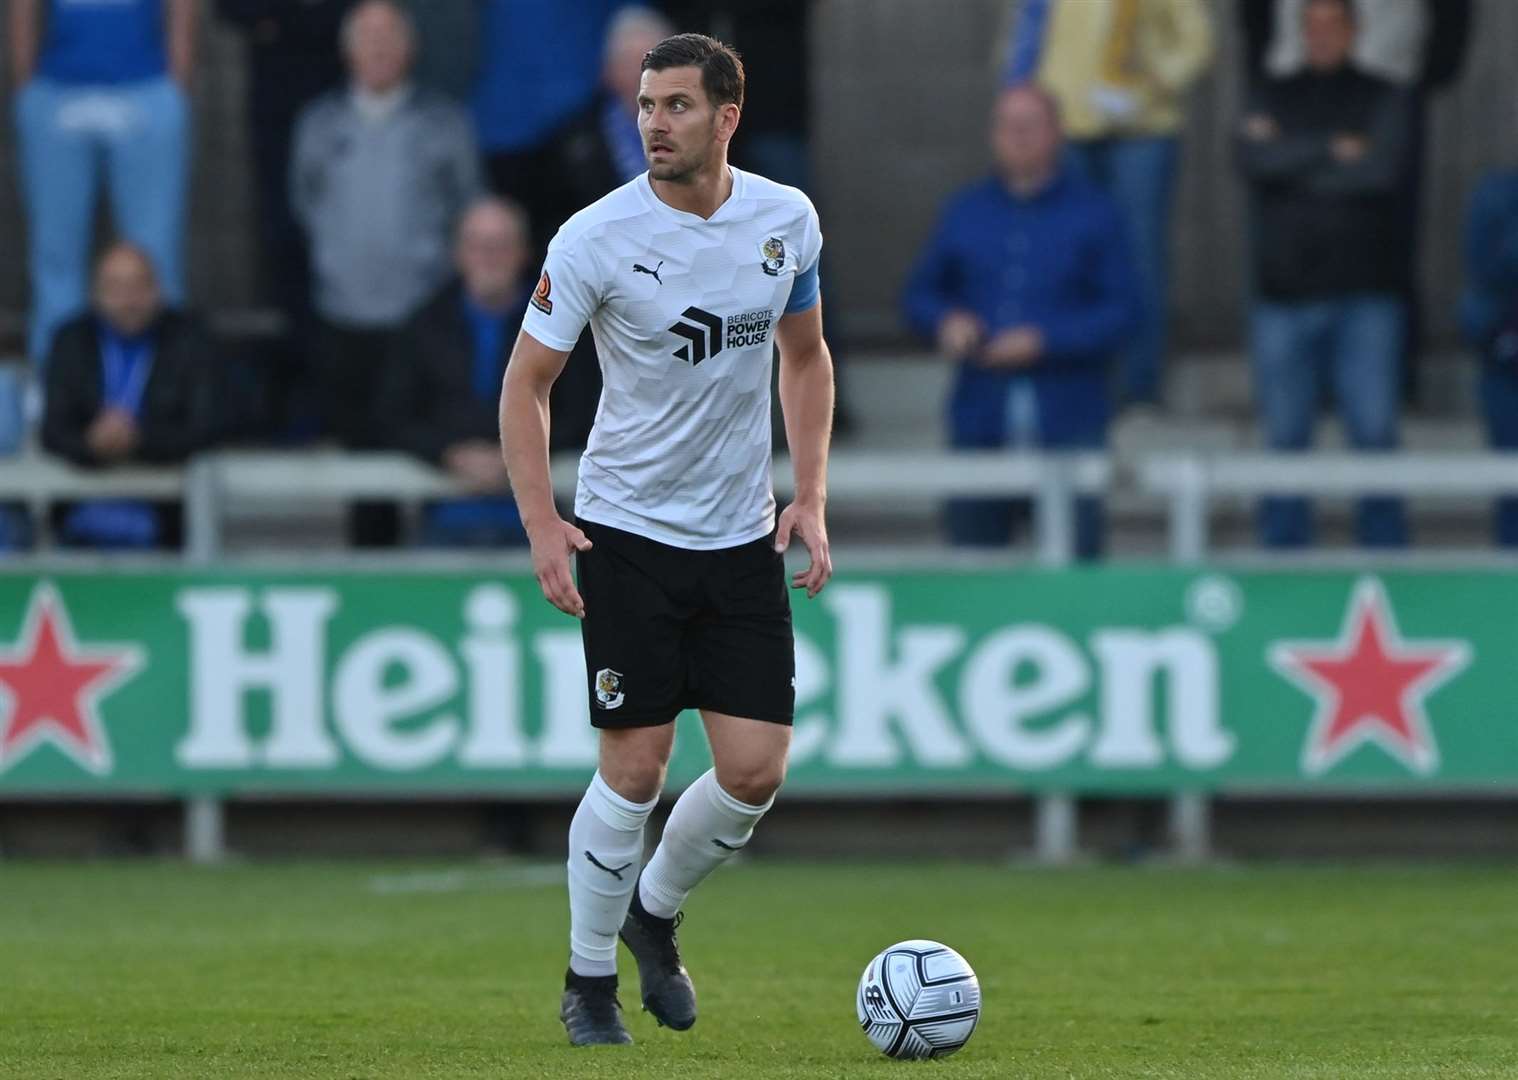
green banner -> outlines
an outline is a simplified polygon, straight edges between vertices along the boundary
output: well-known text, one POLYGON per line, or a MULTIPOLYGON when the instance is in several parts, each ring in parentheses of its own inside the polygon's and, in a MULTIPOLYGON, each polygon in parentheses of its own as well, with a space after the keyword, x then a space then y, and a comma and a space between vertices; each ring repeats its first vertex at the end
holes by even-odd
MULTIPOLYGON (((796 599, 798 710, 788 790, 816 794, 1063 790, 1094 793, 1374 787, 1416 789, 1518 788, 1518 573, 1235 573, 1098 568, 1055 572, 938 571, 839 576, 817 600, 796 599)), ((428 573, 226 573, 0 574, 0 795, 235 792, 559 794, 580 791, 595 762, 578 625, 543 603, 530 577, 428 573)), ((708 766, 698 718, 681 718, 671 782, 681 784, 708 766)))

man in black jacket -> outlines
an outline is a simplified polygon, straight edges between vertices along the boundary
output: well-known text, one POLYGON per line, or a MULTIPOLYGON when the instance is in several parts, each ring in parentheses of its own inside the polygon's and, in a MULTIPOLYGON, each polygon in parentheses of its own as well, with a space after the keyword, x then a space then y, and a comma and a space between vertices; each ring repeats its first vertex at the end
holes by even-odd
MULTIPOLYGON (((1408 328, 1403 355, 1404 391, 1411 391, 1416 384, 1418 348, 1422 336, 1423 308, 1418 276, 1427 137, 1434 97, 1459 81, 1469 50, 1476 15, 1473 0, 1354 0, 1361 31, 1355 42, 1355 57, 1365 70, 1389 79, 1408 89, 1411 99, 1409 144, 1400 188, 1395 250, 1401 277, 1400 292, 1407 305, 1408 328)), ((1296 72, 1305 50, 1300 31, 1302 0, 1240 0, 1237 6, 1243 38, 1247 85, 1251 90, 1267 73, 1281 75, 1296 72)))
MULTIPOLYGON (((447 471, 476 496, 433 503, 424 510, 422 541, 443 546, 493 546, 526 542, 511 496, 499 448, 498 402, 505 365, 518 332, 531 289, 529 257, 530 229, 525 215, 518 205, 490 197, 474 204, 459 221, 454 258, 460 276, 419 312, 401 333, 387 362, 379 409, 397 447, 447 471)), ((599 371, 588 338, 572 356, 551 400, 552 449, 583 449, 600 393, 599 371)))
MULTIPOLYGON (((1254 198, 1257 218, 1251 339, 1257 398, 1268 445, 1275 450, 1304 450, 1311 442, 1321 379, 1331 380, 1350 444, 1362 450, 1391 450, 1398 442, 1399 374, 1406 320, 1397 255, 1398 188, 1404 171, 1411 121, 1408 93, 1357 69, 1350 60, 1356 29, 1352 0, 1307 0, 1302 13, 1307 67, 1298 75, 1261 81, 1241 127, 1238 156, 1254 198)), ((1297 496, 1265 499, 1259 520, 1262 542, 1275 547, 1305 546, 1313 540, 1310 507, 1297 496)), ((1368 546, 1401 546, 1408 540, 1401 501, 1383 497, 1362 499, 1357 520, 1357 538, 1368 546)))
MULTIPOLYGON (((214 421, 215 359, 208 341, 191 319, 164 306, 152 264, 144 251, 127 244, 115 244, 100 258, 94 277, 93 309, 65 324, 55 337, 46 368, 46 398, 41 441, 46 450, 81 466, 107 466, 124 463, 177 464, 210 443, 214 421)), ((176 546, 180 533, 178 505, 152 505, 135 500, 98 500, 62 508, 56 519, 61 540, 68 545, 134 548, 176 546)))

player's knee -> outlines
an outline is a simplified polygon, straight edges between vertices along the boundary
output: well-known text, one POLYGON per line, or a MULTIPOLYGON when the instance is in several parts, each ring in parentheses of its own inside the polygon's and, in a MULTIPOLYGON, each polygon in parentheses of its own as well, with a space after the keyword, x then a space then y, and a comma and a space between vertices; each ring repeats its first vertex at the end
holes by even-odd
POLYGON ((762 806, 775 796, 785 781, 785 761, 771 761, 744 763, 734 768, 719 770, 718 780, 724 791, 737 800, 751 806, 762 806))
POLYGON ((659 795, 663 788, 666 772, 666 763, 654 757, 627 757, 611 762, 603 761, 600 768, 603 779, 613 791, 627 800, 640 803, 649 801, 659 795))
POLYGON ((623 740, 616 746, 603 746, 601 753, 601 777, 612 790, 631 802, 647 802, 662 791, 669 759, 656 743, 645 740, 623 740))

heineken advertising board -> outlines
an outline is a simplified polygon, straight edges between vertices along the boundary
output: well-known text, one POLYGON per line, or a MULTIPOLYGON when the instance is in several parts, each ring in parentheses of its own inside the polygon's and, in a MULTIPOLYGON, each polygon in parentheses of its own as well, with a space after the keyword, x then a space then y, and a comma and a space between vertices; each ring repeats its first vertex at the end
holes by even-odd
MULTIPOLYGON (((796 597, 797 715, 789 784, 792 793, 1061 790, 1096 793, 1329 788, 1518 789, 1518 573, 1197 573, 1165 569, 843 574, 814 602, 796 597)), ((0 574, 0 794, 316 792, 529 795, 579 792, 596 757, 578 625, 543 602, 531 577, 428 573, 230 573, 0 574)), ((698 719, 681 719, 671 782, 680 785, 707 766, 698 719)))

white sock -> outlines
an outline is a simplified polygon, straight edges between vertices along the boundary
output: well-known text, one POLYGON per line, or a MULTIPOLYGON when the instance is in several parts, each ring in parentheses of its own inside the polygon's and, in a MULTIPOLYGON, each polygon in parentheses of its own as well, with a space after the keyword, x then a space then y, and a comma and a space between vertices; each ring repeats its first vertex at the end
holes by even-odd
POLYGON ((773 803, 773 798, 761 806, 746 805, 722 789, 712 769, 687 788, 673 808, 656 851, 643 871, 639 897, 646 911, 659 918, 672 918, 681 909, 691 890, 748 842, 756 825, 773 803))
POLYGON ((615 793, 597 772, 572 820, 569 832, 568 878, 571 920, 570 937, 572 971, 583 976, 615 975, 618 934, 629 908, 643 850, 643 828, 658 798, 639 805, 615 793))

